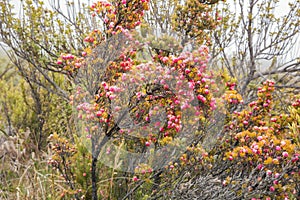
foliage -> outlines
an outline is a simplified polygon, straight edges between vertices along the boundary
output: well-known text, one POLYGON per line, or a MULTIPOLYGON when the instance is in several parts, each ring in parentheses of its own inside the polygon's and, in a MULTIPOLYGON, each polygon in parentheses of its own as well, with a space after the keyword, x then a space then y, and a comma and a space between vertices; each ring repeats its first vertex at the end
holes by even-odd
POLYGON ((183 35, 183 44, 188 41, 192 41, 198 43, 204 44, 211 45, 209 31, 206 30, 211 30, 215 29, 217 24, 217 19, 222 19, 217 16, 212 16, 212 7, 207 4, 200 1, 189 0, 184 2, 184 5, 178 5, 175 10, 174 21, 174 30, 183 35))
POLYGON ((1 139, 0 143, 1 161, 6 164, 0 167, 1 178, 0 197, 4 199, 28 198, 63 199, 258 199, 295 199, 299 197, 299 157, 300 97, 292 94, 288 100, 278 98, 285 89, 279 91, 280 82, 274 74, 292 72, 291 76, 297 77, 299 62, 294 57, 290 64, 277 65, 277 59, 288 52, 288 42, 296 39, 299 17, 299 2, 290 3, 290 11, 283 19, 275 17, 272 13, 277 1, 250 1, 248 14, 240 0, 241 12, 236 18, 228 9, 226 2, 212 1, 169 1, 127 0, 99 1, 90 5, 67 3, 67 12, 63 12, 58 1, 50 2, 50 9, 40 1, 22 1, 21 17, 14 15, 12 5, 6 0, 0 3, 1 39, 12 50, 7 54, 12 62, 0 72, 0 105, 1 139), (265 72, 259 73, 260 58, 272 60, 272 69, 269 75, 277 81, 268 81, 265 72), (230 56, 227 49, 236 37, 238 53, 230 56), (279 25, 275 28, 265 23, 266 19, 279 25), (259 84, 256 95, 251 85, 259 84), (258 15, 253 14, 258 7, 258 15))

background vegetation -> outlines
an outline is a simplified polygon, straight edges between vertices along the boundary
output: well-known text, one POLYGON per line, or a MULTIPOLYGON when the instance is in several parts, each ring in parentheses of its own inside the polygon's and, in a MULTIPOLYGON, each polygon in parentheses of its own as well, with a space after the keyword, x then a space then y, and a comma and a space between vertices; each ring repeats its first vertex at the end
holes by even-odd
POLYGON ((1 42, 0 85, 0 199, 208 199, 296 199, 300 197, 299 145, 300 139, 299 48, 300 2, 296 0, 289 3, 289 10, 281 16, 276 15, 278 1, 253 0, 245 1, 188 0, 184 1, 170 0, 117 0, 86 3, 78 1, 65 2, 52 0, 45 5, 44 1, 21 1, 17 8, 10 0, 2 0, 0 4, 0 38, 1 42), (151 162, 128 165, 122 154, 113 154, 115 165, 108 167, 99 155, 109 140, 126 151, 141 153, 162 148, 166 145, 173 146, 182 144, 177 141, 179 124, 173 117, 185 122, 187 118, 180 118, 185 109, 176 106, 174 93, 162 84, 144 84, 130 95, 129 114, 136 124, 147 124, 150 109, 158 105, 165 108, 172 125, 163 127, 159 134, 142 137, 134 137, 120 128, 120 123, 113 117, 112 101, 118 94, 118 82, 124 75, 132 73, 137 82, 142 81, 141 77, 156 73, 153 67, 147 72, 147 65, 162 67, 162 76, 166 69, 173 69, 183 77, 197 99, 187 98, 187 103, 198 111, 193 129, 189 132, 192 136, 183 152, 165 163, 164 157, 156 155, 151 162), (124 170, 120 165, 130 166, 135 170, 124 170), (142 92, 142 101, 137 95, 138 89, 142 92), (91 146, 86 145, 87 137, 91 142, 91 146))

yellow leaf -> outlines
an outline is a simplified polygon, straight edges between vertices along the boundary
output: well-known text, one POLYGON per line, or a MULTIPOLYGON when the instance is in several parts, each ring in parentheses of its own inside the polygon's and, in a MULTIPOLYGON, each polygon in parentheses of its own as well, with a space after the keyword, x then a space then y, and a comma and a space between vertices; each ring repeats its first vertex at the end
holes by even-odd
POLYGON ((279 164, 279 163, 278 159, 273 159, 273 164, 277 164, 275 165, 279 164))
POLYGON ((272 164, 273 160, 271 157, 268 157, 267 160, 264 161, 264 163, 265 165, 272 164))

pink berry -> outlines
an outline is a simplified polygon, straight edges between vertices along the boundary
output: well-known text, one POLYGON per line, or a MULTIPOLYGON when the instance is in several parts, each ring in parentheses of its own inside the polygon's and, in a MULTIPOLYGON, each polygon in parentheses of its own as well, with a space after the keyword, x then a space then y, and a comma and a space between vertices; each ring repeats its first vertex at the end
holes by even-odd
POLYGON ((133 178, 134 183, 135 182, 139 180, 138 179, 135 175, 133 178))
POLYGON ((281 147, 279 146, 277 146, 275 147, 276 151, 280 151, 281 149, 281 147))
POLYGON ((271 122, 276 122, 277 120, 277 118, 271 118, 271 122))
POLYGON ((292 158, 292 162, 295 162, 299 160, 299 157, 297 156, 295 156, 292 158))
POLYGON ((263 167, 262 163, 261 165, 260 163, 257 167, 258 170, 261 170, 263 167))
POLYGON ((150 146, 150 142, 146 141, 145 144, 148 148, 150 146))
POLYGON ((99 117, 103 114, 102 113, 101 111, 97 111, 96 116, 99 117))
POLYGON ((284 158, 285 156, 285 158, 289 156, 288 152, 283 152, 282 154, 284 158))
POLYGON ((257 139, 259 141, 260 141, 264 138, 262 136, 258 136, 257 139))

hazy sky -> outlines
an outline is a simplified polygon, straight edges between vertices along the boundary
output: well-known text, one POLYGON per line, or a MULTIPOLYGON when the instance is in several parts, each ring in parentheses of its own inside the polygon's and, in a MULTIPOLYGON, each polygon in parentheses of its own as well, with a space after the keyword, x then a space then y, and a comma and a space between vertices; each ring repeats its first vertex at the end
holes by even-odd
MULTIPOLYGON (((276 13, 282 15, 287 12, 288 8, 288 3, 293 1, 291 0, 279 0, 278 6, 276 10, 276 13)), ((17 6, 20 2, 22 0, 10 0, 16 4, 16 8, 17 6)), ((95 2, 98 0, 79 0, 82 2, 95 2)), ((46 4, 50 1, 48 0, 44 0, 45 4, 46 4)), ((56 1, 65 2, 65 0, 55 0, 56 1)), ((227 0, 227 2, 233 2, 233 0, 227 0)), ((250 0, 245 0, 245 2, 247 2, 250 0)), ((76 3, 77 0, 75 0, 76 3)), ((62 5, 64 4, 62 3, 61 3, 62 5)), ((49 0, 52 1, 53 1, 53 0, 49 0)))
MULTIPOLYGON (((289 8, 288 3, 291 2, 296 1, 294 0, 279 0, 279 1, 275 10, 275 12, 274 14, 279 17, 280 16, 282 16, 288 12, 289 8)), ((53 1, 57 2, 59 1, 61 5, 62 6, 66 4, 64 3, 68 0, 44 0, 45 4, 48 5, 49 5, 49 2, 53 2, 53 1)), ((9 0, 12 1, 14 4, 15 2, 15 7, 18 11, 21 0, 9 0)), ((79 0, 81 2, 92 3, 98 1, 96 0, 79 0)), ((228 3, 232 3, 235 1, 233 0, 227 0, 228 3)), ((245 0, 243 1, 247 4, 249 4, 249 0, 245 0)), ((71 0, 72 1, 78 2, 78 0, 71 0)), ((1 50, 0 52, 1 54, 1 50)), ((1 1, 3 0, 0 0, 1 1)))

